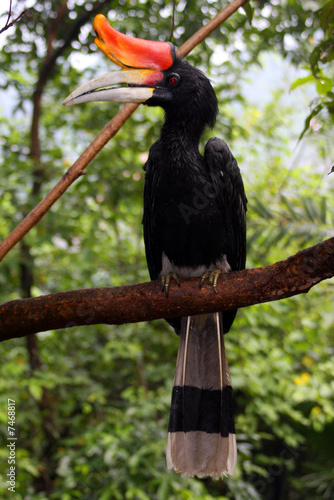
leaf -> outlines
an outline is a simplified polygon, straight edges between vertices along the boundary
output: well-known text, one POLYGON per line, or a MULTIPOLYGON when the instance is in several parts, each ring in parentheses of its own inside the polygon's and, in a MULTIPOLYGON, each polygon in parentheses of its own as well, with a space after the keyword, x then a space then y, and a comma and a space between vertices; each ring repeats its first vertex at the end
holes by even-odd
POLYGON ((324 108, 324 104, 320 103, 322 104, 318 104, 311 112, 305 120, 304 124, 304 128, 299 137, 298 140, 299 141, 301 140, 310 127, 310 123, 312 119, 313 118, 318 114, 319 114, 322 109, 324 108))
POLYGON ((315 222, 318 218, 318 215, 316 207, 313 200, 311 198, 307 197, 303 197, 301 200, 302 206, 304 207, 305 213, 307 217, 311 222, 315 222))
POLYGON ((320 20, 321 26, 324 31, 330 30, 330 27, 333 27, 334 23, 334 14, 333 3, 334 2, 330 1, 323 5, 321 9, 319 9, 318 14, 320 20))
POLYGON ((33 398, 37 401, 40 401, 42 396, 43 390, 43 389, 40 384, 35 382, 36 381, 33 381, 29 383, 28 389, 33 398))
POLYGON ((282 194, 281 195, 281 201, 286 207, 287 208, 292 219, 293 220, 298 220, 299 215, 297 211, 295 209, 293 205, 287 198, 287 197, 282 194))
POLYGON ((254 12, 254 10, 251 6, 250 3, 247 3, 243 5, 243 8, 245 12, 249 22, 252 23, 253 16, 254 12))
POLYGON ((319 79, 316 79, 316 87, 317 91, 320 96, 325 95, 332 90, 332 86, 333 84, 331 79, 326 77, 321 76, 319 79))
POLYGON ((320 210, 320 214, 321 222, 325 224, 326 223, 327 215, 327 198, 323 196, 321 199, 320 210))
POLYGON ((321 96, 325 95, 332 90, 333 83, 331 78, 326 77, 322 74, 318 74, 316 78, 313 74, 307 75, 309 76, 299 78, 293 82, 290 88, 290 92, 300 86, 309 83, 315 83, 317 91, 317 93, 321 96))
POLYGON ((305 77, 301 77, 294 81, 291 85, 289 91, 290 89, 290 92, 298 87, 307 83, 314 82, 315 79, 313 75, 311 74, 305 77))

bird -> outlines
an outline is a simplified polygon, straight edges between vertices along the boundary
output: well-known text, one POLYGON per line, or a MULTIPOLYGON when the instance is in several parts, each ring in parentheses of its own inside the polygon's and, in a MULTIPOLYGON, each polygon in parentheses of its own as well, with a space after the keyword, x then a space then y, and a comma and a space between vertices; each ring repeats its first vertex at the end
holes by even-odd
MULTIPOLYGON (((208 283, 216 293, 219 274, 246 268, 246 211, 247 201, 240 169, 227 144, 219 138, 213 137, 205 144, 204 155, 200 151, 200 141, 205 129, 214 126, 218 111, 217 97, 209 79, 199 70, 177 55, 174 45, 170 42, 143 40, 116 31, 101 13, 94 18, 93 26, 97 36, 94 43, 121 69, 98 77, 84 84, 69 95, 63 104, 97 101, 136 102, 151 106, 160 106, 164 111, 164 120, 158 140, 152 145, 145 166, 143 228, 146 257, 151 280, 161 279, 162 292, 168 297, 175 283, 179 286, 181 277, 198 277, 200 288, 208 283)), ((172 395, 166 454, 167 467, 186 477, 190 476, 218 478, 235 473, 237 454, 232 388, 223 337, 231 329, 237 310, 166 319, 180 337, 172 395)))

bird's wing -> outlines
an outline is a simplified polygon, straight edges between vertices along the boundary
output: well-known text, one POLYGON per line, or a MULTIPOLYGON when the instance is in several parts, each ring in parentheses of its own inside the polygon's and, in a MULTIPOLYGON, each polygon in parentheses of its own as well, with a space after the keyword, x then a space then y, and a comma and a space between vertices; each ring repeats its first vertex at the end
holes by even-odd
POLYGON ((236 160, 225 142, 217 138, 211 138, 206 145, 204 157, 208 169, 211 175, 212 181, 216 195, 216 202, 219 206, 220 211, 222 215, 224 230, 224 236, 227 260, 232 270, 240 270, 245 268, 246 252, 246 205, 247 201, 240 171, 236 160))
POLYGON ((156 243, 157 239, 153 237, 156 225, 155 216, 155 206, 154 206, 156 198, 154 195, 154 188, 156 185, 157 179, 154 178, 159 174, 159 169, 154 168, 155 156, 154 152, 156 145, 154 145, 151 149, 149 157, 143 168, 145 172, 144 195, 144 204, 143 225, 146 257, 151 280, 158 279, 162 268, 162 249, 158 247, 156 243))
MULTIPOLYGON (((214 191, 216 194, 216 202, 222 217, 224 236, 224 244, 227 260, 232 270, 240 270, 245 268, 246 254, 246 206, 247 202, 240 170, 236 161, 230 150, 225 142, 217 138, 211 138, 206 145, 204 156, 206 164, 210 174, 214 191)), ((233 311, 226 311, 222 313, 224 334, 228 332, 234 320, 237 310, 233 311)))

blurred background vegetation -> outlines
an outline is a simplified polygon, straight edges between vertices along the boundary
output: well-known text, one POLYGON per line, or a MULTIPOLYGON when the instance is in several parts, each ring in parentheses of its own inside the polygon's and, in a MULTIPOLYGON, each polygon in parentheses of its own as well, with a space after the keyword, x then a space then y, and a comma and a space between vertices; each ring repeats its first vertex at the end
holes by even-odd
MULTIPOLYGON (((333 279, 316 286, 306 295, 241 310, 226 342, 235 398, 239 460, 235 476, 218 481, 182 477, 166 469, 164 453, 178 338, 163 320, 146 324, 76 327, 8 341, 0 345, 0 434, 2 438, 0 497, 14 499, 139 499, 313 500, 334 498, 334 379, 334 336, 333 279), (16 493, 7 492, 8 454, 7 446, 7 398, 17 401, 17 472, 16 493)), ((214 134, 228 142, 241 168, 249 201, 248 220, 248 268, 273 263, 333 235, 334 211, 334 174, 328 176, 334 161, 333 122, 333 2, 306 0, 255 0, 240 10, 186 58, 212 78, 221 106, 215 130, 207 132, 205 140, 214 134)), ((92 19, 97 12, 104 13, 117 29, 137 37, 166 40, 170 37, 172 4, 163 0, 65 1, 13 1, 13 18, 30 8, 12 27, 0 34, 0 112, 1 180, 0 191, 0 236, 2 240, 51 188, 120 107, 114 103, 93 103, 65 109, 61 101, 80 84, 113 68, 110 62, 93 44, 92 19)), ((163 116, 162 111, 141 106, 88 168, 86 175, 76 182, 27 236, 5 258, 0 266, 0 302, 77 288, 122 285, 148 280, 141 229, 143 174, 142 167, 152 143, 157 139, 163 116)), ((180 45, 227 3, 208 0, 177 0, 173 43, 180 45)), ((0 28, 6 25, 7 13, 2 13, 0 28)))

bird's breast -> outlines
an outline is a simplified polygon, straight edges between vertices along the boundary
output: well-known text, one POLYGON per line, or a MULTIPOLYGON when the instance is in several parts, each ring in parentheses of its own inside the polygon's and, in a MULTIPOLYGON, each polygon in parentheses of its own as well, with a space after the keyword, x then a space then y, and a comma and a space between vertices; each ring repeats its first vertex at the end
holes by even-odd
POLYGON ((204 168, 202 160, 194 158, 192 163, 181 161, 177 164, 167 163, 162 162, 150 180, 152 184, 149 190, 152 194, 152 201, 146 209, 151 210, 151 219, 153 223, 151 237, 155 243, 175 266, 197 268, 201 270, 197 273, 201 275, 202 266, 205 270, 218 260, 224 255, 224 241, 222 221, 217 195, 208 175, 204 168))

